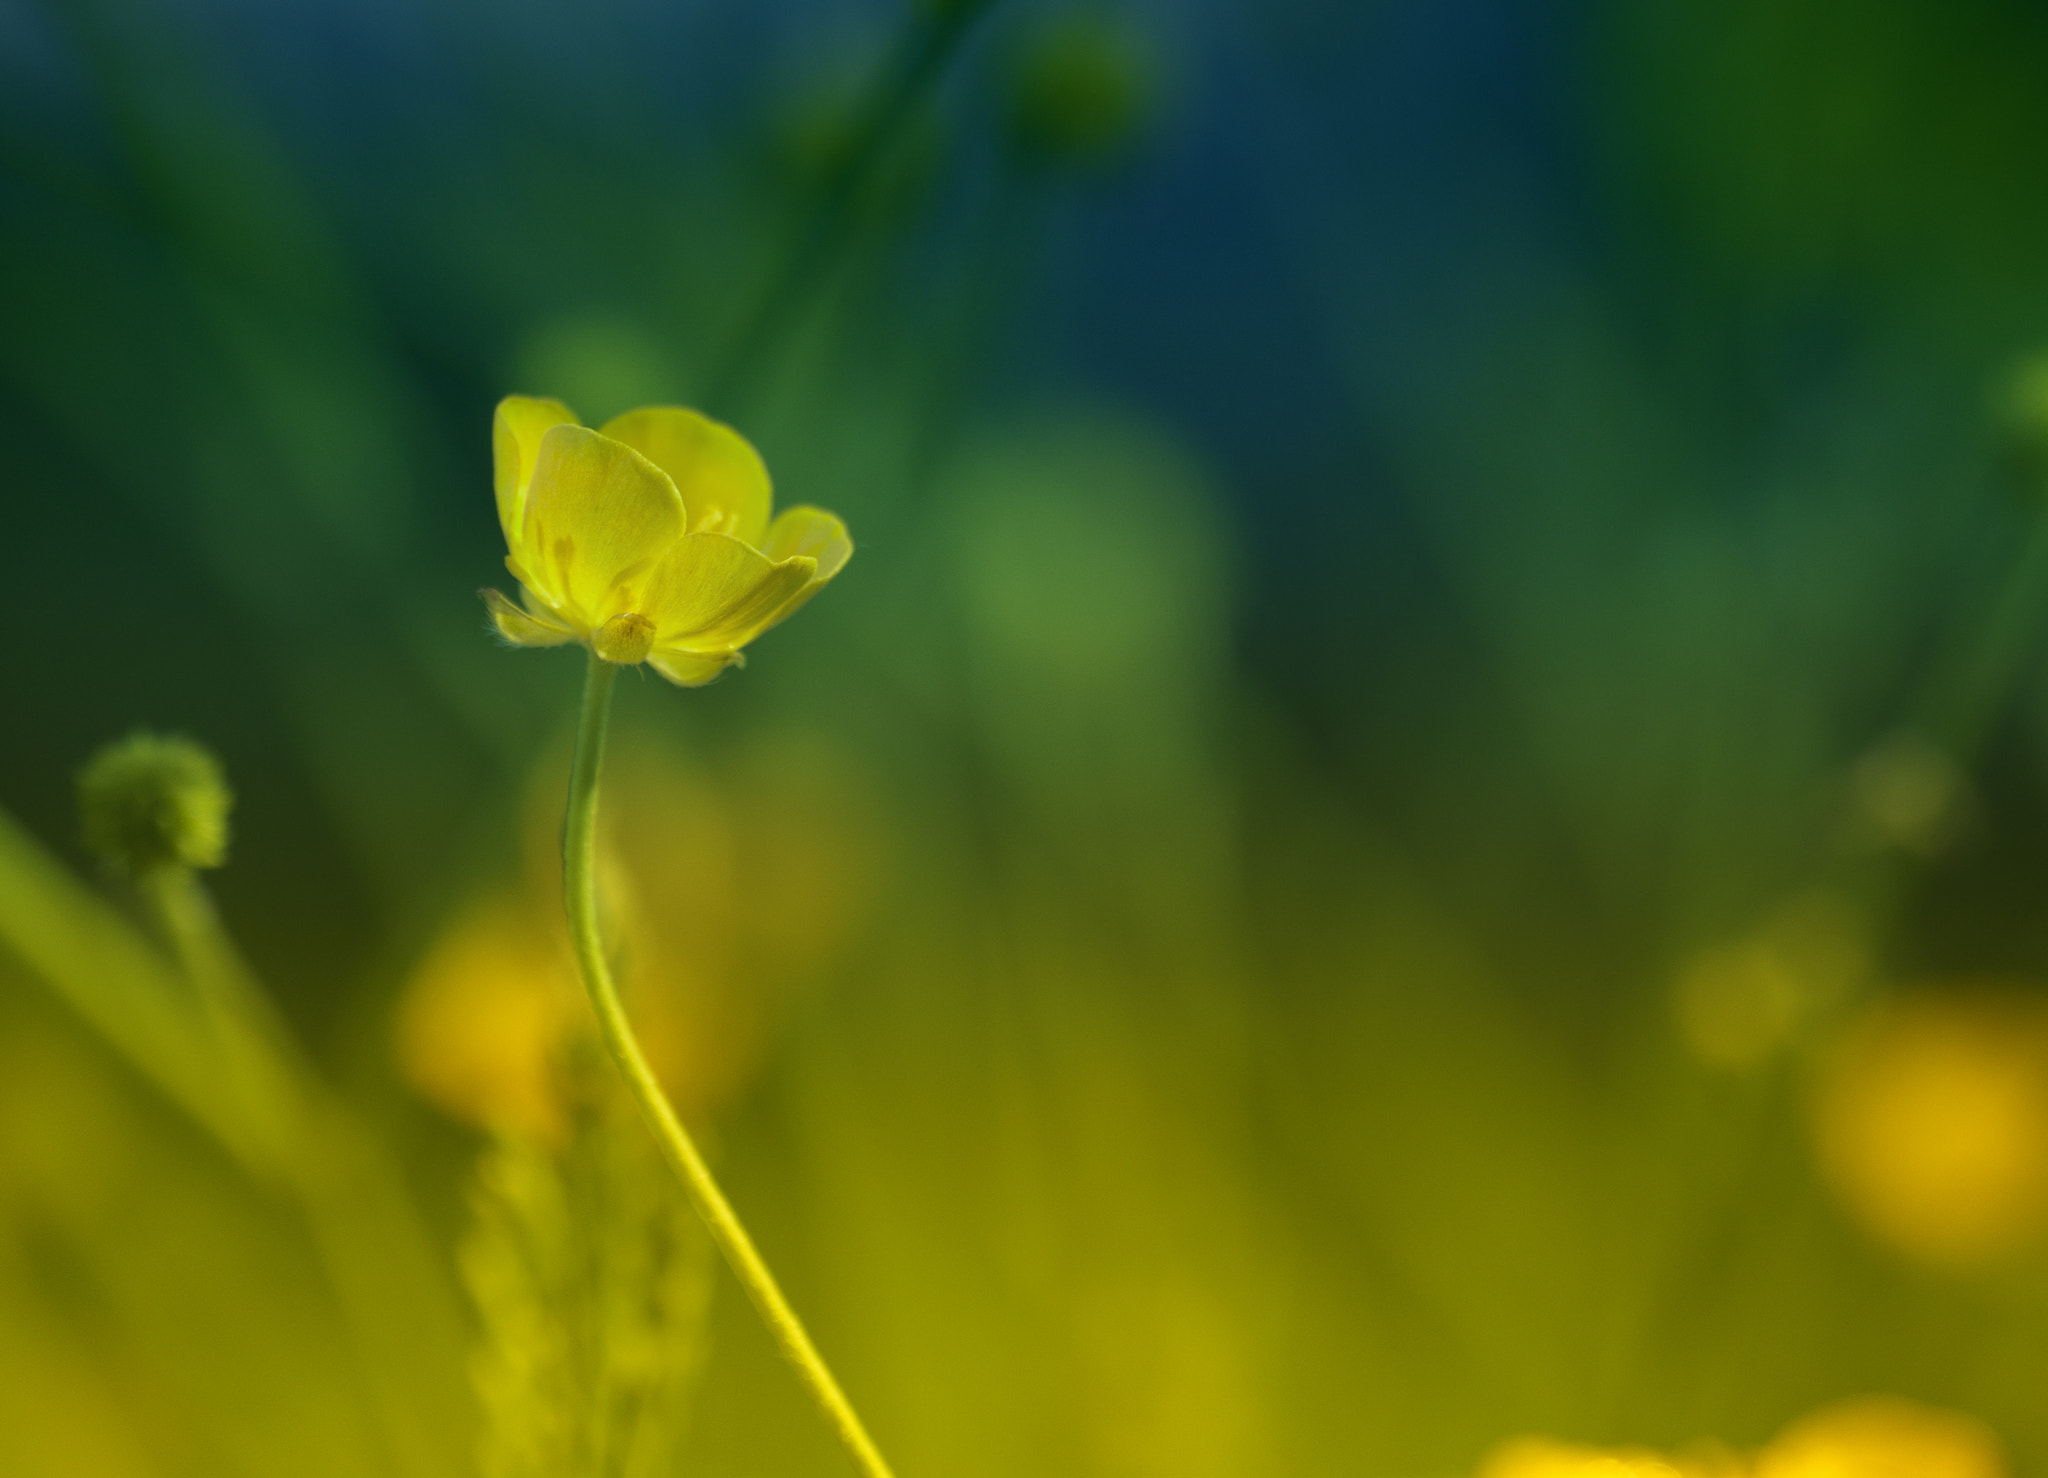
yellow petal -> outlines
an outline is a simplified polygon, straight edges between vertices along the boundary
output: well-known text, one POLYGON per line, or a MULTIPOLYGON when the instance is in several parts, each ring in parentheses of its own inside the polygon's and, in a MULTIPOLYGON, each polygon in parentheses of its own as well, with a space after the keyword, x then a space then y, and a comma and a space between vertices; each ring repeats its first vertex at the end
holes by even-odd
POLYGON ((810 601, 849 560, 853 546, 842 521, 835 514, 800 504, 777 517, 767 536, 766 551, 772 560, 804 555, 817 559, 817 570, 810 582, 797 591, 750 634, 749 639, 784 621, 810 601))
POLYGON ((746 639, 750 641, 786 620, 804 606, 829 582, 822 579, 814 578, 795 592, 748 633, 746 639))
POLYGON ((657 561, 684 533, 684 505, 669 477, 631 448, 585 428, 560 424, 543 435, 526 507, 520 554, 527 584, 545 603, 587 626, 597 626, 616 613, 640 608, 640 592, 657 561))
POLYGON ((728 667, 745 664, 742 654, 735 650, 705 653, 688 652, 679 650, 657 650, 646 657, 646 664, 672 683, 686 687, 699 686, 709 682, 728 667))
POLYGON ((525 505, 541 439, 556 424, 577 424, 575 413, 559 401, 510 395, 499 403, 493 421, 494 472, 497 509, 509 548, 514 549, 524 522, 525 505))
POLYGON ((761 547, 770 560, 777 562, 799 555, 813 557, 817 563, 815 579, 821 582, 833 578, 850 558, 853 547, 843 521, 833 514, 811 506, 799 505, 786 510, 774 520, 761 547))
POLYGON ((520 646, 543 647, 563 644, 576 639, 575 632, 551 617, 524 610, 495 589, 486 588, 480 592, 495 628, 507 641, 520 646))
POLYGON ((641 609, 656 619, 657 646, 706 652, 743 645, 810 581, 817 565, 805 555, 776 563, 736 538, 719 533, 697 533, 680 540, 663 559, 648 583, 641 609))
POLYGON ((549 608, 522 582, 520 597, 524 611, 543 625, 575 631, 573 623, 559 613, 549 608))
POLYGON ((630 411, 601 427, 603 434, 634 448, 669 475, 683 500, 692 529, 725 532, 757 547, 768 524, 773 494, 768 473, 756 450, 736 430, 683 407, 659 406, 630 411))

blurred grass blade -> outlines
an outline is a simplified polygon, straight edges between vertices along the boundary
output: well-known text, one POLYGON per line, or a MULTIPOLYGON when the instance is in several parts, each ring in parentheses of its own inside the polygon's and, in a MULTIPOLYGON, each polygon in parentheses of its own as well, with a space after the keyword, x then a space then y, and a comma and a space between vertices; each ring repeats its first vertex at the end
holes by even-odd
POLYGON ((219 1072, 218 1050, 202 1020, 181 1004, 185 989, 168 963, 118 911, 83 887, 4 811, 0 811, 0 941, 165 1095, 217 1137, 247 1168, 260 1169, 269 1158, 265 1133, 243 1115, 237 1085, 219 1072))
POLYGON ((80 884, 13 820, 0 811, 0 941, 141 1074, 219 1140, 253 1178, 297 1198, 333 1293, 341 1308, 393 1456, 402 1472, 423 1477, 461 1472, 460 1323, 451 1290, 395 1168, 275 1035, 244 1020, 207 1015, 185 982, 126 919, 80 884), (251 1095, 252 1077, 265 1091, 251 1095))

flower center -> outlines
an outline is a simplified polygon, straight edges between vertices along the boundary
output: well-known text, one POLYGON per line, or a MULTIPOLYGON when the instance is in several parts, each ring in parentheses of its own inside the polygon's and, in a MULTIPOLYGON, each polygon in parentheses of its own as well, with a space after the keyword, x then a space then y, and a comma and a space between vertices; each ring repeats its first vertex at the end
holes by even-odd
POLYGON ((637 664, 646 658, 653 644, 655 625, 651 618, 636 612, 628 612, 613 616, 592 632, 591 643, 595 655, 607 662, 623 665, 637 664))

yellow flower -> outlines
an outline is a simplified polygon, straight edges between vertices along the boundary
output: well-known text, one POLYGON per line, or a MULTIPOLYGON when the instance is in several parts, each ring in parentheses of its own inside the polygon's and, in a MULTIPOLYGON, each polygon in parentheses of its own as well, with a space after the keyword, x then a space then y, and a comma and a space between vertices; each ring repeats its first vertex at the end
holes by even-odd
POLYGON ((1660 1453, 1640 1448, 1603 1448, 1528 1435, 1498 1445, 1481 1464, 1477 1478, 1692 1478, 1686 1467, 1660 1453))
POLYGON ((1893 1397, 1864 1397, 1836 1402, 1791 1423, 1752 1459, 1717 1443, 1697 1443, 1677 1455, 1641 1448, 1604 1448, 1541 1437, 1521 1437, 1498 1445, 1479 1467, 1476 1478, 2005 1478, 2009 1470, 2000 1443, 1987 1426, 1971 1417, 1893 1397))
POLYGON ((1755 1478, 2004 1478, 2008 1468, 2000 1443, 1982 1423, 1961 1413, 1923 1406, 1900 1398, 1866 1397, 1839 1402, 1806 1416, 1781 1432, 1760 1455, 1755 1466, 1755 1478))
POLYGON ((579 999, 581 990, 558 911, 537 909, 516 892, 464 910, 429 948, 402 994, 394 1024, 400 1069, 415 1089, 441 1109, 485 1128, 558 1144, 567 1135, 567 1114, 558 1077, 563 1048, 586 1014, 579 999))
POLYGON ((2028 983, 1990 983, 1910 992, 1872 1009, 1846 1033, 1824 1068, 1813 1108, 1820 1167, 1855 1218, 1879 1239, 1919 1261, 1955 1269, 1987 1264, 2022 1252, 2048 1235, 2048 1003, 2028 983))
POLYGON ((625 413, 596 431, 585 427, 558 401, 512 396, 499 403, 494 422, 495 496, 508 547, 507 567, 523 586, 523 608, 493 589, 482 592, 498 632, 523 647, 582 642, 604 661, 630 665, 644 661, 673 683, 695 687, 742 660, 741 647, 798 609, 843 567, 853 548, 841 519, 814 507, 793 507, 771 521, 772 493, 767 470, 750 444, 734 430, 684 407, 649 407, 625 413))

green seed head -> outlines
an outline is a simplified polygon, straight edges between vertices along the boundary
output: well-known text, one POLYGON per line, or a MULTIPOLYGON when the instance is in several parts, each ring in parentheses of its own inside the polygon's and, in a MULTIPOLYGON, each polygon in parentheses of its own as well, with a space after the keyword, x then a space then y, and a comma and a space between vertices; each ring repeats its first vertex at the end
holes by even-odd
POLYGON ((139 731, 99 750, 80 773, 78 784, 84 839, 90 849, 132 874, 141 875, 166 867, 216 868, 226 861, 229 813, 234 799, 218 762, 207 749, 184 737, 139 731))

